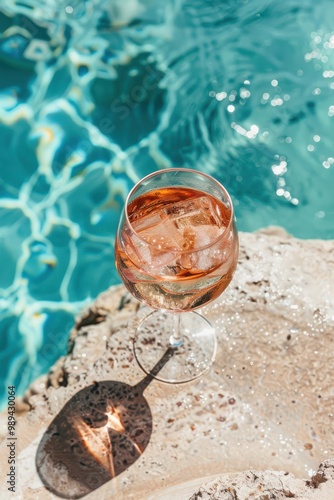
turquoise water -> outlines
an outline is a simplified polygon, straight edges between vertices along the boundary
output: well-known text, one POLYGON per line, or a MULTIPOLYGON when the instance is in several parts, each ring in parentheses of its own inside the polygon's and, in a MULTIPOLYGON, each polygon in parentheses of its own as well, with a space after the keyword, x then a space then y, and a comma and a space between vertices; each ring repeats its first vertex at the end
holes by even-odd
POLYGON ((170 0, 163 2, 128 0, 7 1, 0 4, 0 305, 1 399, 8 384, 15 384, 20 394, 37 375, 45 372, 64 351, 75 313, 109 285, 119 282, 113 263, 113 244, 119 214, 127 192, 139 178, 157 169, 172 166, 187 166, 210 173, 226 185, 234 199, 239 229, 249 231, 271 224, 281 225, 300 238, 334 238, 334 33, 333 28, 334 4, 331 0, 299 1, 232 0, 228 1, 170 0))

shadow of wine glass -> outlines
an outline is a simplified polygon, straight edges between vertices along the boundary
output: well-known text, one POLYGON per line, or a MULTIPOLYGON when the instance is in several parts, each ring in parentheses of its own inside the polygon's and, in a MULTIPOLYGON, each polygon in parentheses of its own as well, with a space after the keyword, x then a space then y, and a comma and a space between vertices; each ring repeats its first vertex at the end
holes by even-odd
POLYGON ((70 399, 52 422, 41 439, 36 455, 36 467, 39 475, 46 488, 57 496, 68 499, 78 499, 93 491, 114 478, 132 465, 143 453, 149 442, 152 431, 152 414, 143 392, 155 375, 174 354, 174 350, 169 348, 159 362, 145 378, 134 386, 119 381, 105 381, 97 382, 81 390, 70 399))

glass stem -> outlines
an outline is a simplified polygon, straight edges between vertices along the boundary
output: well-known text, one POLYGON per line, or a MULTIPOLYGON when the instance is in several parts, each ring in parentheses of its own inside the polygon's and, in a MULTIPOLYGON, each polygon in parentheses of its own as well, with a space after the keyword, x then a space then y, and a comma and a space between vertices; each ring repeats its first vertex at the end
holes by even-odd
POLYGON ((171 336, 170 337, 170 345, 175 348, 181 347, 183 344, 183 340, 182 336, 180 332, 180 313, 170 313, 172 314, 173 326, 173 332, 171 336))

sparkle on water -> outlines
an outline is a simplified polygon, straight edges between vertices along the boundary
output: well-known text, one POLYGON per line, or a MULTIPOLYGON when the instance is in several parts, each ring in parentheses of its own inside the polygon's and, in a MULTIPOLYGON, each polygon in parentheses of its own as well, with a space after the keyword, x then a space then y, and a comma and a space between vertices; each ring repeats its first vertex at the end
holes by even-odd
POLYGON ((65 1, 8 0, 0 9, 0 62, 2 76, 0 86, 0 254, 2 269, 0 280, 1 362, 2 397, 7 384, 15 384, 20 394, 36 376, 45 371, 64 351, 74 314, 101 291, 119 280, 113 266, 113 244, 119 213, 128 190, 138 179, 158 168, 180 165, 207 171, 227 186, 234 200, 240 230, 251 230, 270 224, 279 224, 298 237, 334 238, 333 215, 334 151, 331 131, 334 125, 334 4, 329 0, 299 2, 286 0, 282 2, 241 0, 221 1, 184 0, 160 2, 107 0, 65 1))

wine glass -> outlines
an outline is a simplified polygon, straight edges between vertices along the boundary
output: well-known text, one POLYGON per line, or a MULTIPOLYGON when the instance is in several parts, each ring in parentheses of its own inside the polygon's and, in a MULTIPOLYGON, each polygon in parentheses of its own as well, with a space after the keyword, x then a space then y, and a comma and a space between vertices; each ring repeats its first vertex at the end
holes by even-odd
POLYGON ((217 343, 214 329, 205 318, 194 310, 217 298, 229 285, 236 267, 238 255, 238 238, 231 199, 225 188, 213 178, 202 172, 185 168, 171 168, 153 172, 137 183, 129 193, 120 219, 115 246, 116 267, 124 284, 133 296, 154 310, 145 316, 137 328, 134 344, 134 352, 137 361, 145 373, 149 374, 169 349, 170 358, 154 377, 162 382, 177 383, 187 382, 204 374, 211 366, 215 358, 217 343))

